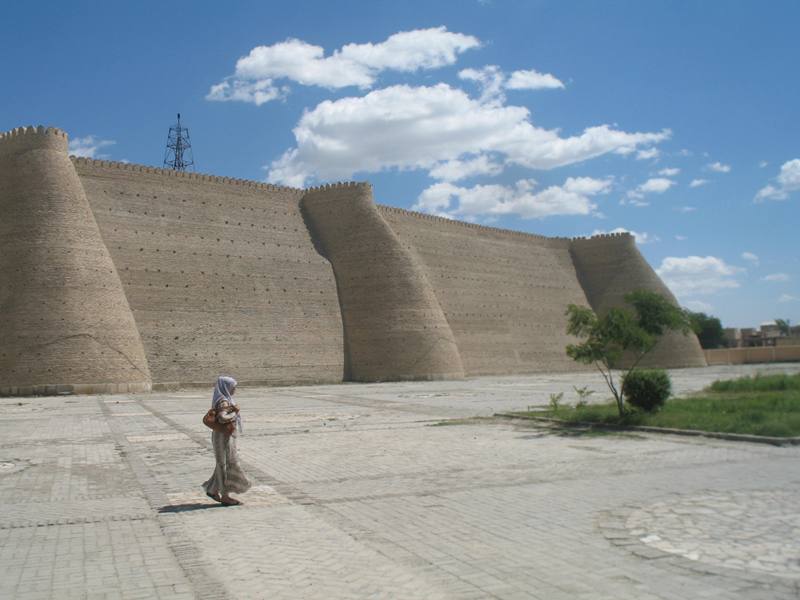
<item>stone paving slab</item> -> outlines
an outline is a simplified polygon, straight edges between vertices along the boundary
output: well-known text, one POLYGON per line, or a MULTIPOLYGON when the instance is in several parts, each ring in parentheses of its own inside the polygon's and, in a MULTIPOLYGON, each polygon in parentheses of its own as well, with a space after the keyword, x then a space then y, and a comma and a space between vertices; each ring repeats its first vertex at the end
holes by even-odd
MULTIPOLYGON (((550 394, 563 391, 566 403, 578 399, 573 387, 596 389, 592 402, 607 396, 597 375, 584 373, 484 378, 462 381, 240 389, 238 397, 246 423, 239 445, 244 467, 255 484, 241 507, 225 508, 208 500, 198 485, 214 470, 209 435, 199 420, 209 405, 209 390, 111 396, 1 399, 0 412, 0 598, 503 598, 579 599, 800 598, 800 516, 795 503, 800 491, 800 448, 648 434, 562 434, 543 427, 485 418, 495 412, 548 404, 550 394)), ((674 386, 681 394, 697 390, 716 379, 755 373, 754 365, 673 371, 674 386)), ((800 365, 768 365, 767 371, 799 372, 800 365)))

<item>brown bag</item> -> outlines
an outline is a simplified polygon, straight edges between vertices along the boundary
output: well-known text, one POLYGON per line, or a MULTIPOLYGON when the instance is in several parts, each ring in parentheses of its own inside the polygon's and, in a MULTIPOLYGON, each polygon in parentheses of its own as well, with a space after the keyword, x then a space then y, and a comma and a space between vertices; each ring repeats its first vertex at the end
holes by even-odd
POLYGON ((217 419, 217 411, 212 408, 203 416, 202 423, 216 432, 223 433, 229 435, 233 433, 235 427, 234 422, 220 423, 217 419))

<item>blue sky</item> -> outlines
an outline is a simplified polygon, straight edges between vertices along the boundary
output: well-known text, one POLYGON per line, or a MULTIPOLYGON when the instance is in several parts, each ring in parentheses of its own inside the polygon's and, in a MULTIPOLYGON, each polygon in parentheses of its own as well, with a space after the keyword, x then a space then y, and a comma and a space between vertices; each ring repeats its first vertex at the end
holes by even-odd
POLYGON ((298 185, 353 179, 372 181, 377 202, 545 235, 574 236, 622 228, 635 232, 642 252, 686 306, 719 316, 725 326, 751 326, 780 316, 800 324, 800 256, 797 251, 800 195, 800 80, 797 76, 799 3, 793 1, 749 2, 578 2, 486 0, 434 1, 244 2, 96 2, 8 3, 2 8, 0 130, 38 123, 65 128, 77 154, 154 165, 162 163, 167 130, 179 110, 191 133, 197 171, 298 185))

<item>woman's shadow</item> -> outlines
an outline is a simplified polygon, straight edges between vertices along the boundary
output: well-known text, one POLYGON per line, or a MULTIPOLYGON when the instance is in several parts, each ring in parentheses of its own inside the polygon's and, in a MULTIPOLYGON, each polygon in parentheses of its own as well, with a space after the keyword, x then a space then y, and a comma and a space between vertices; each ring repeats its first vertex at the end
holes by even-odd
POLYGON ((197 502, 195 503, 190 503, 167 505, 158 508, 158 513, 163 514, 188 512, 200 510, 219 508, 224 508, 224 505, 217 503, 205 503, 197 502))

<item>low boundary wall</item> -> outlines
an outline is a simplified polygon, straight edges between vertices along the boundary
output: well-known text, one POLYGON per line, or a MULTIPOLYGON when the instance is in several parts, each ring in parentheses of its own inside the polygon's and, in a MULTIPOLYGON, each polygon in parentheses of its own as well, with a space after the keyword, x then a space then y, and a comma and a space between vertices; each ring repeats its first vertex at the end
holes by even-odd
POLYGON ((703 350, 709 366, 780 362, 793 362, 800 361, 800 345, 788 346, 738 348, 703 350))

